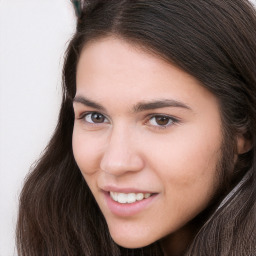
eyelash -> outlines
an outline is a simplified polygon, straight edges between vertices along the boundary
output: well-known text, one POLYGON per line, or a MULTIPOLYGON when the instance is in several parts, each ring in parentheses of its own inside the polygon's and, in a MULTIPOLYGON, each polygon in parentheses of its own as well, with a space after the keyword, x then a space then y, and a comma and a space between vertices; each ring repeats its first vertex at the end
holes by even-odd
MULTIPOLYGON (((152 114, 148 115, 146 122, 143 123, 146 124, 150 123, 151 120, 155 119, 155 123, 157 124, 150 124, 150 126, 155 128, 158 129, 165 129, 180 122, 178 119, 168 115, 160 114, 152 114), (156 118, 162 118, 167 119, 168 123, 164 125, 160 125, 156 123, 156 118)), ((103 114, 93 111, 95 112, 85 112, 77 119, 80 120, 84 123, 92 126, 96 126, 101 125, 105 123, 109 123, 108 121, 106 122, 105 121, 109 119, 103 114), (96 122, 89 122, 85 119, 89 116, 91 120, 93 114, 99 115, 103 117, 104 118, 104 122, 95 123, 96 122)))
POLYGON ((94 112, 96 111, 92 112, 86 112, 81 115, 78 119, 79 120, 80 120, 86 124, 97 126, 97 125, 101 125, 102 123, 106 123, 105 120, 109 119, 104 115, 98 112, 94 112), (89 122, 85 119, 90 116, 92 117, 93 114, 99 115, 103 117, 104 118, 104 122, 101 123, 89 122))
POLYGON ((151 120, 155 119, 155 123, 157 124, 150 124, 150 126, 155 128, 158 129, 165 129, 178 123, 179 123, 179 120, 178 119, 168 115, 160 114, 151 114, 147 120, 145 124, 149 123, 151 120), (168 123, 164 125, 160 125, 156 123, 156 118, 163 118, 167 119, 168 123))

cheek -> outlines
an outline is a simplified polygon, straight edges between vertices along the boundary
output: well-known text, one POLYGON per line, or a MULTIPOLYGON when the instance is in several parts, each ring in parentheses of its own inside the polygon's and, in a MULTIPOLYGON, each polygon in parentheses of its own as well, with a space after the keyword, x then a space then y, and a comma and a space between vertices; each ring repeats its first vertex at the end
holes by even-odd
POLYGON ((72 140, 73 153, 74 155, 75 160, 83 175, 87 174, 91 174, 97 171, 98 161, 99 163, 100 153, 99 153, 101 150, 98 141, 91 136, 86 136, 84 132, 74 129, 72 140))
POLYGON ((206 198, 212 196, 216 189, 216 185, 218 182, 218 172, 217 167, 221 157, 221 133, 216 129, 217 132, 209 134, 202 129, 191 129, 188 131, 179 133, 175 133, 173 137, 161 141, 167 141, 164 143, 159 143, 157 152, 155 149, 156 145, 152 146, 151 157, 151 165, 158 170, 158 176, 165 184, 166 191, 172 191, 172 192, 178 200, 182 198, 191 198, 192 196, 205 197, 206 198))
POLYGON ((217 167, 221 157, 221 152, 219 151, 220 143, 206 143, 206 139, 201 140, 193 138, 192 137, 190 141, 186 140, 180 142, 178 146, 173 149, 165 151, 165 157, 166 161, 163 161, 163 156, 159 155, 154 155, 159 159, 158 163, 163 163, 157 166, 159 171, 158 176, 162 181, 164 188, 165 200, 164 205, 168 206, 166 214, 167 223, 171 212, 173 218, 179 220, 182 224, 192 219, 207 207, 216 193, 218 187, 219 179, 217 167))

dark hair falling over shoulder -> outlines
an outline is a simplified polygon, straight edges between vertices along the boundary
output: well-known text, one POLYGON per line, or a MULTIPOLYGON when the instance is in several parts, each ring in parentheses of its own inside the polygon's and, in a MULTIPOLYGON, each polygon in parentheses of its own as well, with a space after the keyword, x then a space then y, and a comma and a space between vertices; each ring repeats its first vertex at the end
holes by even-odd
POLYGON ((76 31, 68 47, 63 71, 63 95, 58 124, 54 134, 42 157, 26 179, 20 198, 20 204, 17 228, 17 246, 19 256, 47 255, 51 256, 82 255, 90 256, 101 255, 163 255, 158 242, 145 248, 135 249, 125 249, 115 244, 111 238, 105 221, 75 162, 72 151, 72 135, 74 118, 72 102, 76 89, 76 68, 82 48, 88 42, 104 36, 117 36, 176 65, 196 78, 217 97, 220 107, 223 126, 223 160, 220 167, 221 173, 221 189, 212 207, 197 218, 206 219, 184 255, 203 256, 209 255, 224 256, 251 256, 256 255, 256 126, 256 19, 255 10, 247 0, 140 0, 134 1, 130 0, 80 1, 81 12, 78 19, 76 31), (252 146, 249 152, 239 155, 236 165, 232 164, 235 151, 234 142, 237 134, 241 134, 251 141, 252 146))

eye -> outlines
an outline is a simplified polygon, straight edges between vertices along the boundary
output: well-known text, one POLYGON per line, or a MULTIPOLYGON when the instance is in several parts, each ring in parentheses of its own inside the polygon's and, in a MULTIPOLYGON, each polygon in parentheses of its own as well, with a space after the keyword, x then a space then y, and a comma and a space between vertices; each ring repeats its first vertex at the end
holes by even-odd
POLYGON ((88 113, 86 114, 82 117, 87 123, 96 124, 106 123, 107 122, 107 118, 102 114, 97 112, 91 112, 93 113, 88 113))
POLYGON ((149 120, 150 125, 155 126, 162 127, 160 128, 165 128, 170 125, 171 125, 178 121, 176 119, 169 116, 163 115, 154 115, 156 116, 152 116, 149 120))

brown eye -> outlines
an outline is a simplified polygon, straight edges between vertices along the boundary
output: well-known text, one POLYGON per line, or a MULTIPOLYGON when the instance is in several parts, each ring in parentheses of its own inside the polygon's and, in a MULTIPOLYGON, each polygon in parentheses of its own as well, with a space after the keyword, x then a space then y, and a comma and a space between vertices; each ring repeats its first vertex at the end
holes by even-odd
POLYGON ((160 125, 164 126, 168 124, 170 120, 168 117, 160 116, 159 116, 154 119, 156 119, 156 123, 159 125, 160 125))
POLYGON ((151 117, 149 121, 151 125, 155 126, 159 126, 164 127, 168 126, 174 123, 175 121, 174 119, 168 116, 161 115, 157 115, 152 117, 151 117))
POLYGON ((99 113, 95 112, 91 113, 90 113, 85 116, 85 118, 86 122, 91 123, 95 123, 97 124, 106 122, 106 120, 105 116, 99 113))

